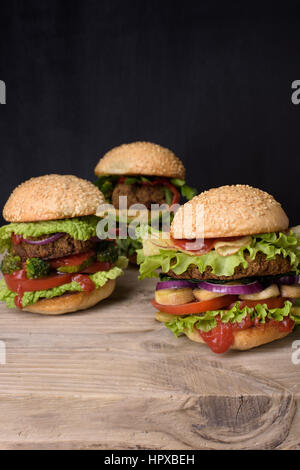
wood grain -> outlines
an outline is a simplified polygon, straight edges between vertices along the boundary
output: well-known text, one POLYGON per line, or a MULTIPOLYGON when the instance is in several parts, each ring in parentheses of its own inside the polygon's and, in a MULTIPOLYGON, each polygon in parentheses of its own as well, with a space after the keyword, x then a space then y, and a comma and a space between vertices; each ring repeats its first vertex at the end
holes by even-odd
POLYGON ((0 449, 256 449, 300 449, 300 365, 294 365, 291 360, 293 340, 300 339, 299 330, 283 340, 246 352, 230 352, 222 356, 214 355, 206 346, 194 343, 185 338, 174 339, 171 333, 162 325, 154 320, 154 310, 149 302, 156 282, 152 280, 137 282, 137 271, 132 268, 118 282, 116 290, 112 297, 89 311, 58 317, 47 317, 6 309, 2 303, 0 309, 0 340, 5 341, 7 349, 7 365, 0 365, 0 449))

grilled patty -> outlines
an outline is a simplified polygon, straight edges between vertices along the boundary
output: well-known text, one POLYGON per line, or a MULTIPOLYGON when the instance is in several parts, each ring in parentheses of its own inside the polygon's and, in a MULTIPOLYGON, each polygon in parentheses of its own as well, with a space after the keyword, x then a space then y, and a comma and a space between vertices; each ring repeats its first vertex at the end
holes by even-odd
MULTIPOLYGON (((95 247, 95 242, 90 241, 86 241, 74 240, 69 234, 64 234, 63 236, 54 242, 42 246, 36 245, 30 245, 24 241, 19 244, 12 244, 12 251, 13 255, 21 256, 22 261, 24 261, 28 258, 34 258, 53 259, 87 252, 95 247)), ((29 238, 33 240, 44 239, 45 236, 37 238, 29 238)))
POLYGON ((151 209, 151 204, 162 204, 166 203, 164 191, 162 186, 149 186, 133 184, 132 185, 122 184, 118 184, 114 189, 112 196, 112 203, 115 208, 119 209, 119 196, 127 196, 127 208, 134 204, 141 204, 146 205, 147 209, 151 209))
POLYGON ((262 253, 257 253, 256 258, 251 261, 246 255, 246 259, 248 262, 248 267, 243 269, 242 265, 236 267, 235 270, 234 275, 230 276, 218 276, 212 273, 212 268, 208 267, 202 274, 195 265, 190 265, 186 272, 179 275, 170 270, 167 275, 175 279, 188 279, 207 280, 211 279, 229 281, 247 277, 262 276, 273 276, 286 273, 291 272, 293 269, 288 259, 278 255, 273 260, 267 260, 265 255, 262 253))

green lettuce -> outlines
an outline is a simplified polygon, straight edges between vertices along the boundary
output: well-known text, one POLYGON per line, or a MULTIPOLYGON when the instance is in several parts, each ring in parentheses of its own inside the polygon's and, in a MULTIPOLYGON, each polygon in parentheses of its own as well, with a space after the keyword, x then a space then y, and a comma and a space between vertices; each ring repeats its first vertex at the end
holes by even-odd
POLYGON ((294 316, 291 312, 292 304, 290 301, 286 301, 284 307, 275 309, 268 309, 266 304, 259 304, 254 308, 246 307, 240 308, 240 302, 236 302, 232 309, 228 310, 207 311, 202 315, 176 316, 169 322, 164 323, 173 333, 175 337, 177 337, 187 331, 191 333, 195 328, 204 332, 207 332, 216 327, 217 323, 216 317, 219 316, 219 317, 223 323, 241 323, 248 314, 251 320, 255 320, 263 324, 268 320, 281 321, 285 318, 288 317, 295 321, 295 326, 300 324, 300 316, 294 316))
POLYGON ((177 178, 173 178, 175 179, 171 179, 171 183, 178 188, 179 188, 182 197, 187 198, 185 199, 190 200, 198 193, 197 189, 191 187, 187 185, 185 181, 177 178))
POLYGON ((96 236, 96 228, 99 221, 99 217, 93 216, 89 216, 69 219, 24 223, 13 223, 0 227, 0 254, 11 247, 11 237, 12 233, 23 236, 24 238, 29 237, 39 237, 45 235, 49 235, 60 232, 67 233, 76 240, 86 241, 93 236, 96 236))
POLYGON ((138 249, 141 249, 142 245, 142 244, 141 240, 137 239, 128 238, 126 239, 116 239, 116 243, 119 249, 119 251, 120 255, 125 256, 131 256, 135 254, 138 249))
MULTIPOLYGON (((99 188, 104 195, 107 202, 111 201, 112 194, 115 187, 118 183, 120 176, 118 175, 101 175, 94 184, 99 188)), ((178 188, 182 196, 188 200, 192 199, 197 193, 197 190, 188 186, 184 180, 178 178, 174 178, 169 180, 174 186, 178 188)), ((130 185, 133 184, 142 184, 143 182, 150 183, 158 177, 147 177, 140 175, 135 175, 133 176, 127 176, 124 181, 124 184, 130 185)), ((166 202, 167 204, 171 204, 173 197, 172 191, 165 186, 164 190, 166 202)))
POLYGON ((120 177, 119 175, 101 175, 94 184, 98 187, 103 194, 107 202, 110 202, 111 198, 114 188, 118 181, 120 177))
MULTIPOLYGON (((41 299, 49 299, 71 292, 79 292, 83 290, 78 282, 72 282, 52 289, 30 292, 25 292, 22 301, 23 308, 29 305, 35 304, 37 302, 41 299)), ((115 279, 123 274, 121 267, 126 267, 128 261, 123 258, 119 258, 117 265, 108 271, 101 271, 89 276, 95 285, 95 288, 99 288, 105 285, 107 281, 115 279)), ((9 289, 8 288, 3 278, 0 282, 0 301, 5 302, 8 308, 16 308, 14 301, 17 294, 9 289)))
POLYGON ((235 254, 227 256, 221 256, 213 249, 209 253, 199 256, 195 256, 181 252, 172 250, 160 250, 160 254, 145 257, 142 250, 138 250, 138 264, 140 264, 140 274, 139 279, 143 279, 149 277, 157 277, 156 269, 160 269, 164 273, 168 272, 171 268, 175 274, 181 274, 187 271, 189 265, 194 265, 198 268, 200 272, 204 272, 208 267, 212 267, 212 273, 218 276, 232 276, 236 267, 241 265, 244 269, 248 267, 248 263, 247 259, 254 260, 258 252, 265 254, 268 261, 279 255, 289 259, 293 271, 298 271, 298 266, 300 262, 299 238, 291 231, 287 234, 281 232, 277 233, 261 234, 252 236, 250 245, 244 246, 235 254))

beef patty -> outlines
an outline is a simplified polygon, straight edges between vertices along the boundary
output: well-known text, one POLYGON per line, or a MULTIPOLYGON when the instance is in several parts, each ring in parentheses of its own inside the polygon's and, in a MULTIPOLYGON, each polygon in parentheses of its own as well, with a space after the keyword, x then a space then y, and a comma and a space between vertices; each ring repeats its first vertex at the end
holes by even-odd
MULTIPOLYGON (((31 245, 23 241, 19 244, 12 244, 12 251, 13 255, 21 256, 22 262, 28 258, 36 258, 53 259, 87 252, 95 247, 95 242, 89 241, 91 240, 86 241, 74 240, 69 234, 64 234, 63 236, 54 242, 50 243, 46 245, 31 245)), ((30 237, 29 239, 36 240, 41 239, 45 239, 45 236, 41 237, 35 238, 30 237)))
POLYGON ((141 204, 146 205, 147 209, 151 209, 151 204, 162 204, 166 203, 164 191, 162 186, 157 185, 153 186, 140 185, 136 184, 129 185, 125 184, 118 184, 114 189, 112 196, 112 203, 115 208, 119 209, 119 196, 127 196, 127 208, 134 204, 141 204))
POLYGON ((257 253, 255 260, 250 260, 248 255, 245 257, 248 262, 248 268, 243 268, 241 264, 235 268, 234 275, 230 276, 218 276, 212 273, 212 268, 208 266, 202 274, 195 265, 190 265, 186 272, 179 275, 170 270, 166 275, 176 279, 190 279, 207 280, 211 279, 229 281, 248 277, 259 276, 273 276, 286 273, 291 272, 293 269, 288 259, 278 255, 273 260, 267 260, 265 255, 262 253, 257 253))

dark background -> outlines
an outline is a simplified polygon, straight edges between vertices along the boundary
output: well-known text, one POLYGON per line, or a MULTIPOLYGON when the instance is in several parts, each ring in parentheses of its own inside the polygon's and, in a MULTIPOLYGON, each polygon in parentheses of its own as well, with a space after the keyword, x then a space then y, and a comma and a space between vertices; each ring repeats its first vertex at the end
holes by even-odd
POLYGON ((291 82, 300 78, 300 16, 292 4, 285 2, 285 8, 275 6, 275 2, 248 6, 239 2, 223 2, 223 8, 217 2, 112 0, 60 1, 0 1, 0 79, 7 83, 7 104, 0 106, 0 205, 3 206, 11 191, 16 185, 30 177, 48 173, 71 173, 94 180, 93 169, 100 157, 113 146, 136 140, 150 140, 171 148, 181 157, 187 168, 187 181, 201 191, 212 186, 235 183, 247 183, 267 190, 279 199, 290 216, 292 225, 297 223, 299 167, 300 106, 291 103, 291 82))

